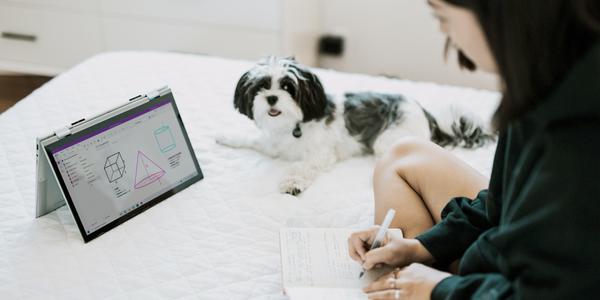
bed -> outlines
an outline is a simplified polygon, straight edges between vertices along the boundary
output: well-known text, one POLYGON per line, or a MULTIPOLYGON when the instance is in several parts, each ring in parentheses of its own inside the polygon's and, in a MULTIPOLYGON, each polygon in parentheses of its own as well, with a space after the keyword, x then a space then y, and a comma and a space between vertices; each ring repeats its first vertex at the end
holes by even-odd
MULTIPOLYGON (((252 62, 182 54, 147 52, 116 52, 95 56, 57 77, 0 115, 0 274, 0 299, 285 299, 281 285, 278 231, 282 226, 362 228, 372 224, 373 201, 371 179, 374 162, 373 157, 359 157, 339 163, 331 170, 321 175, 313 185, 299 197, 281 194, 277 190, 278 182, 289 163, 271 159, 253 151, 230 149, 214 143, 217 135, 247 133, 255 129, 253 124, 232 109, 232 95, 239 76, 251 66, 252 62), (173 91, 205 179, 87 244, 83 243, 70 212, 65 206, 39 219, 34 218, 35 188, 35 138, 76 120, 110 108, 137 94, 168 84, 173 91)), ((316 70, 328 92, 371 90, 402 93, 418 100, 434 113, 452 102, 464 104, 485 119, 489 119, 499 99, 499 93, 325 70, 316 70)), ((453 149, 454 153, 485 174, 489 176, 494 148, 494 144, 475 150, 453 149)))

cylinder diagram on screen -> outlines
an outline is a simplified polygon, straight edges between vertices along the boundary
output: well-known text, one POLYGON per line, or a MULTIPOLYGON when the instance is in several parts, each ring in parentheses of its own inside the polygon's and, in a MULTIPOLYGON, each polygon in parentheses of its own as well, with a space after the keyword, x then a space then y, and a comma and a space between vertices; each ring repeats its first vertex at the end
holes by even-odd
POLYGON ((159 148, 162 153, 165 153, 175 148, 176 146, 175 141, 173 135, 169 126, 165 125, 163 125, 154 131, 154 135, 159 148))

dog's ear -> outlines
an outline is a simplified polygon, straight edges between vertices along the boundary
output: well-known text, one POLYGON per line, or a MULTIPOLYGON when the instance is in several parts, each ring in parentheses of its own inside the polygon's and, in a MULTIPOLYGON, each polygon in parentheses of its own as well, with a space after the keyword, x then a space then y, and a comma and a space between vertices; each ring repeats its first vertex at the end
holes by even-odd
POLYGON ((296 93, 296 100, 303 113, 304 117, 303 121, 306 122, 315 119, 319 119, 328 114, 329 100, 328 100, 323 87, 318 77, 308 69, 300 68, 296 68, 300 76, 298 79, 298 85, 296 93))
POLYGON ((246 115, 248 118, 253 119, 253 100, 254 96, 251 91, 250 70, 242 75, 237 84, 234 95, 234 108, 238 110, 242 114, 246 115))

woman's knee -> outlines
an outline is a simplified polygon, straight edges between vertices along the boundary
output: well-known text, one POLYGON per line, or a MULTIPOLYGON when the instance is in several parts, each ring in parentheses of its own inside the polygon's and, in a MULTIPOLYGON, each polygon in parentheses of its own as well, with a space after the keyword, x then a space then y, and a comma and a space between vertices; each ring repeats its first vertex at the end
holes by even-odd
POLYGON ((377 162, 375 166, 375 174, 388 171, 391 169, 396 171, 398 173, 402 173, 413 164, 410 162, 415 160, 415 158, 420 157, 425 153, 433 146, 431 142, 415 137, 404 137, 396 142, 377 162))

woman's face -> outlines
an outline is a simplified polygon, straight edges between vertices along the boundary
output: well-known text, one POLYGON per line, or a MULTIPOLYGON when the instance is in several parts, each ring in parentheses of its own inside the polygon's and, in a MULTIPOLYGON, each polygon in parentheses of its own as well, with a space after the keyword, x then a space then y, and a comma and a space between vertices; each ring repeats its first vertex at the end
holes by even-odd
POLYGON ((442 0, 428 0, 429 5, 433 8, 435 17, 440 21, 440 30, 449 37, 453 45, 460 50, 475 63, 478 68, 484 71, 496 73, 497 69, 496 63, 494 59, 480 24, 473 12, 467 9, 457 6, 449 4, 442 0))

